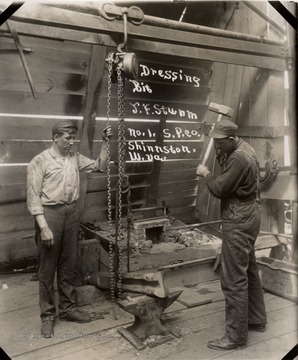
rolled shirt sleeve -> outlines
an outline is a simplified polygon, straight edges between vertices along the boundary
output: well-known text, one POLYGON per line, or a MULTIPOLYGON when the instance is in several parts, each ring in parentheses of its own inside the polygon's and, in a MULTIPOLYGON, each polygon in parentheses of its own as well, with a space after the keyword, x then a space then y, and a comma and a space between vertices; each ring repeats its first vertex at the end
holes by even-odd
POLYGON ((29 211, 32 216, 37 215, 45 213, 44 212, 41 199, 42 190, 43 182, 43 178, 44 176, 40 157, 35 157, 29 164, 27 168, 27 206, 29 211))
POLYGON ((95 160, 93 160, 77 152, 76 155, 80 172, 82 172, 89 173, 98 171, 103 172, 99 167, 99 162, 95 160))

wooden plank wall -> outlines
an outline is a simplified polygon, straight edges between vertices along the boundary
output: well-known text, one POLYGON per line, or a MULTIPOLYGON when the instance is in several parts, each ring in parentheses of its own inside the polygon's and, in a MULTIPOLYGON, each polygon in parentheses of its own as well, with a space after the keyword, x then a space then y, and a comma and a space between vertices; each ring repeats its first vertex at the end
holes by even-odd
POLYGON ((26 207, 26 167, 30 160, 37 154, 51 145, 51 128, 59 118, 67 116, 71 118, 81 117, 85 100, 85 93, 91 49, 89 45, 70 43, 21 36, 21 43, 30 48, 31 52, 25 52, 25 56, 37 93, 37 99, 33 98, 22 64, 12 39, 2 37, 0 43, 0 61, 1 65, 0 92, 0 155, 1 159, 0 168, 0 211, 1 215, 0 226, 0 262, 4 263, 36 255, 36 250, 34 240, 34 222, 26 207))
MULTIPOLYGON (((240 136, 255 148, 260 165, 264 169, 265 163, 276 159, 281 170, 278 179, 282 179, 283 171, 285 167, 284 157, 285 147, 284 126, 288 125, 285 121, 285 93, 284 72, 273 71, 259 68, 244 67, 214 63, 210 101, 229 106, 234 109, 233 119, 242 130, 240 136), (260 126, 281 130, 270 135, 256 129, 260 126), (250 128, 250 132, 243 130, 250 128)), ((280 35, 270 26, 242 3, 239 3, 239 7, 230 23, 228 29, 245 33, 263 35, 275 39, 280 39, 280 35)), ((262 230, 285 233, 284 206, 285 199, 282 195, 283 191, 275 192, 263 193, 262 208, 262 230)), ((200 220, 213 219, 219 218, 218 201, 212 197, 208 200, 208 192, 203 185, 199 184, 196 211, 197 216, 200 220), (205 208, 210 202, 209 209, 205 208)), ((264 1, 253 3, 263 12, 268 14, 273 20, 282 25, 281 18, 271 6, 264 1)), ((219 170, 218 166, 214 164, 214 157, 210 157, 208 165, 214 168, 215 175, 219 170)), ((208 112, 207 123, 216 121, 214 114, 208 112)), ((296 195, 292 194, 288 200, 293 200, 296 195)), ((282 186, 288 186, 283 181, 282 186)))
MULTIPOLYGON (((86 143, 82 149, 80 141, 83 135, 83 119, 86 102, 86 94, 92 54, 92 46, 77 43, 54 41, 22 36, 21 40, 23 44, 32 48, 32 52, 25 54, 37 93, 37 99, 33 98, 18 55, 10 38, 1 38, 0 44, 1 57, 0 104, 0 185, 0 264, 36 255, 34 240, 34 222, 26 208, 26 166, 34 156, 51 145, 51 128, 58 119, 66 117, 79 120, 80 127, 74 149, 89 155, 86 143)), ((187 221, 192 221, 195 205, 197 183, 195 179, 195 172, 204 138, 202 125, 205 119, 208 106, 211 76, 211 63, 204 61, 179 61, 168 56, 159 57, 143 53, 138 55, 139 65, 139 76, 135 82, 126 81, 126 120, 127 160, 126 171, 130 178, 132 193, 131 199, 134 207, 146 206, 156 178, 152 175, 159 166, 158 178, 159 182, 154 195, 154 202, 159 206, 163 200, 170 207, 171 215, 187 221), (163 138, 159 148, 154 149, 162 118, 163 124, 163 138)), ((82 221, 101 221, 107 219, 107 183, 105 174, 90 174, 88 178, 82 221)), ((97 104, 93 144, 90 155, 95 158, 101 146, 101 131, 106 126, 107 67, 105 63, 101 80, 97 104)), ((117 167, 114 163, 117 159, 117 85, 112 85, 112 92, 110 120, 114 135, 111 143, 112 199, 115 200, 115 186, 117 179, 117 167)), ((107 55, 110 50, 102 47, 103 54, 107 55)))

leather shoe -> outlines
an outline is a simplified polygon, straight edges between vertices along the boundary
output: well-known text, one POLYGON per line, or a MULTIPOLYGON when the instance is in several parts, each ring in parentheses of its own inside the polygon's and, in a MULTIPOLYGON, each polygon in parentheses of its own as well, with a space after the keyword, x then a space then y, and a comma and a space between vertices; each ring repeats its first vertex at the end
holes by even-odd
POLYGON ((248 330, 250 330, 258 332, 265 332, 266 330, 266 324, 248 324, 248 330))
POLYGON ((41 335, 46 338, 49 338, 53 336, 54 334, 54 320, 43 320, 41 326, 41 335))
POLYGON ((212 340, 207 343, 207 346, 212 349, 219 350, 232 350, 240 348, 244 346, 246 344, 244 343, 241 344, 231 341, 226 335, 221 338, 216 340, 212 340))
POLYGON ((71 321, 79 323, 84 323, 91 322, 91 317, 89 313, 87 312, 82 311, 78 310, 74 310, 73 312, 68 313, 61 317, 60 315, 60 319, 62 321, 71 321))

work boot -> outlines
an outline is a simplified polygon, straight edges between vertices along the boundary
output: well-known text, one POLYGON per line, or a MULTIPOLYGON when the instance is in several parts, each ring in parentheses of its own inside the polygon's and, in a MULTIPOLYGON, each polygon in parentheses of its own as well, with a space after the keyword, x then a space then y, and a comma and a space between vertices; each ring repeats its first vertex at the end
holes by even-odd
POLYGON ((79 323, 84 323, 91 322, 91 317, 89 313, 84 311, 78 310, 74 310, 74 311, 64 314, 66 315, 60 316, 60 320, 63 321, 71 321, 79 323))
POLYGON ((54 320, 43 320, 41 326, 41 335, 46 338, 49 338, 53 336, 54 334, 54 320))
POLYGON ((258 332, 265 332, 266 330, 266 324, 248 324, 248 330, 250 330, 258 332))
POLYGON ((207 346, 212 349, 219 350, 232 350, 240 348, 245 346, 245 343, 239 344, 232 341, 226 335, 219 339, 213 340, 212 340, 207 343, 207 346))

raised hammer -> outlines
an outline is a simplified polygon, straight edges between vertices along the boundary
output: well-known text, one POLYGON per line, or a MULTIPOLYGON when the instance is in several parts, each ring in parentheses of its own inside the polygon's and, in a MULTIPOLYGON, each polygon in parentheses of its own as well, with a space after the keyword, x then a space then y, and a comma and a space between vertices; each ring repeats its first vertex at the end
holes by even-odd
MULTIPOLYGON (((215 112, 219 114, 216 122, 220 121, 222 117, 222 116, 226 116, 231 117, 233 113, 233 109, 227 106, 218 104, 211 102, 209 106, 209 110, 215 112)), ((207 147, 202 163, 202 165, 205 165, 209 157, 211 150, 213 146, 214 140, 215 139, 211 138, 207 147)))

